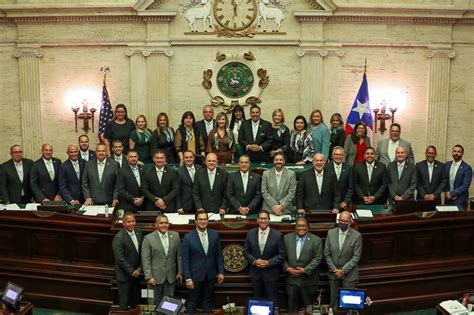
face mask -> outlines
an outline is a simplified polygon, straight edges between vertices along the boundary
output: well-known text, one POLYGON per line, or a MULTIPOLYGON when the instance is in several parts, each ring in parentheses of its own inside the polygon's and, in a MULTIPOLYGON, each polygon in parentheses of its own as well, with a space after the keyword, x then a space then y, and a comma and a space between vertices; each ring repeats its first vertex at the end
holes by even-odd
POLYGON ((338 223, 340 224, 338 224, 339 228, 343 231, 345 231, 349 228, 349 224, 338 223))

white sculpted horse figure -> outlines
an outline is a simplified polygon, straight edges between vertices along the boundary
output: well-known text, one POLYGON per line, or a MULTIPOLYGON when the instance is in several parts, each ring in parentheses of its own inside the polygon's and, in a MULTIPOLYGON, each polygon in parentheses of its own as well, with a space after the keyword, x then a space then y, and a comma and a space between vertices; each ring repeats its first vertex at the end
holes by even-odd
POLYGON ((212 28, 212 18, 210 13, 212 5, 212 0, 201 0, 200 4, 204 5, 200 7, 193 7, 187 10, 185 14, 185 17, 189 24, 189 26, 192 32, 197 32, 196 20, 203 20, 203 31, 207 33, 206 24, 209 20, 209 27, 212 28))
POLYGON ((258 5, 259 13, 257 20, 258 27, 261 27, 261 20, 263 19, 264 23, 264 27, 263 31, 266 32, 267 24, 267 19, 273 19, 274 21, 272 32, 278 32, 281 25, 281 22, 285 19, 285 15, 283 11, 279 8, 268 7, 268 4, 270 4, 270 0, 260 0, 258 5))

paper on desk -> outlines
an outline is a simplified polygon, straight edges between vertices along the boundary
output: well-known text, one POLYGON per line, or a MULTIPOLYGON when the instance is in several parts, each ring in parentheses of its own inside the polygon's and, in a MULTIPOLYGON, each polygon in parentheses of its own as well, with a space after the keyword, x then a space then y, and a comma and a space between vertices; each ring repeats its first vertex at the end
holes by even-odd
POLYGON ((23 210, 18 206, 19 205, 15 203, 13 204, 7 204, 5 208, 5 210, 14 210, 18 211, 19 210, 23 210))
POLYGON ((286 166, 285 167, 285 168, 290 169, 304 169, 304 166, 302 165, 288 165, 286 166))
POLYGON ((0 210, 5 210, 6 206, 6 204, 0 204, 0 210))
POLYGON ((456 206, 436 206, 436 210, 440 212, 457 211, 459 211, 459 208, 456 206))
MULTIPOLYGON (((95 216, 99 214, 105 214, 105 206, 103 205, 91 205, 89 206, 84 206, 83 205, 82 210, 86 211, 82 214, 84 215, 91 216, 95 216)), ((109 211, 112 211, 114 209, 109 209, 109 211)))
POLYGON ((42 204, 36 203, 28 203, 27 205, 26 203, 25 210, 33 211, 36 211, 38 206, 42 204))
POLYGON ((361 218, 373 218, 373 215, 371 210, 365 209, 357 209, 356 211, 357 215, 361 218))
POLYGON ((220 221, 221 219, 221 217, 219 213, 215 213, 209 212, 208 215, 208 220, 211 221, 220 221))
POLYGON ((231 214, 225 214, 224 217, 226 219, 245 219, 246 217, 245 215, 231 214))
POLYGON ((274 214, 270 214, 270 222, 282 222, 282 221, 284 218, 290 220, 291 220, 291 215, 283 215, 279 216, 274 214))
POLYGON ((194 219, 194 215, 184 214, 185 215, 175 214, 168 214, 167 212, 166 216, 168 217, 169 221, 171 224, 180 225, 184 225, 189 224, 189 220, 193 220, 194 219))

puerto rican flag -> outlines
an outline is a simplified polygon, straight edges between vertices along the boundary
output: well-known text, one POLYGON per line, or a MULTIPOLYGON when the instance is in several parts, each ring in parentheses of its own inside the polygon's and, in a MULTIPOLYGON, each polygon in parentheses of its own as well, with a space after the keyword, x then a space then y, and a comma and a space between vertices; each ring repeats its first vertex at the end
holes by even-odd
MULTIPOLYGON (((372 118, 372 112, 370 108, 369 94, 368 89, 368 85, 366 75, 364 71, 362 83, 360 87, 351 109, 347 118, 346 125, 346 136, 352 132, 354 127, 357 123, 361 121, 366 124, 366 126, 370 128, 371 132, 373 123, 372 118)), ((369 129, 368 134, 369 136, 369 129)))

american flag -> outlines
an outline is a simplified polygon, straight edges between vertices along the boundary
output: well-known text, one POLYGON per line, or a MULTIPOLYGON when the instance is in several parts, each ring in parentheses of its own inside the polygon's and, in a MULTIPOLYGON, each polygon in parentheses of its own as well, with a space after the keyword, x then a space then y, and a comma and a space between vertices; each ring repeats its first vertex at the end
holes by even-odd
POLYGON ((372 112, 370 108, 369 94, 368 89, 368 85, 366 75, 364 71, 362 82, 357 95, 354 101, 350 112, 347 119, 346 128, 346 136, 352 132, 354 127, 358 122, 362 121, 368 128, 368 136, 369 134, 369 129, 372 130, 372 112))
POLYGON ((114 116, 112 107, 110 101, 109 95, 106 86, 105 81, 103 84, 102 94, 102 98, 100 111, 99 124, 98 137, 99 143, 103 143, 103 135, 105 131, 106 126, 109 121, 113 119, 114 116))

